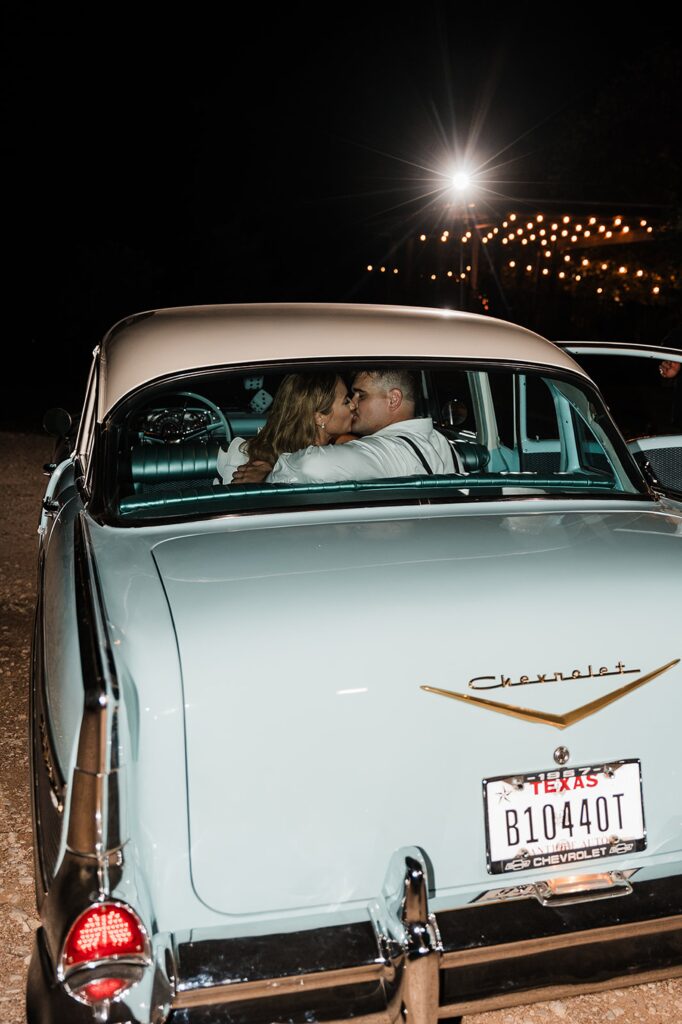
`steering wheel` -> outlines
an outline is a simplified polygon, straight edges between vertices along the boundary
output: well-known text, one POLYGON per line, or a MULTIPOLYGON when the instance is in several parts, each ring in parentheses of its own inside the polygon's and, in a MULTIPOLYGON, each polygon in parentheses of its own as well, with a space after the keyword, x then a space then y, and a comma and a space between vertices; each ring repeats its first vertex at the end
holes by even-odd
POLYGON ((204 396, 191 392, 177 392, 178 397, 190 398, 204 404, 216 417, 218 422, 209 424, 195 429, 184 435, 184 439, 193 438, 200 438, 204 437, 208 439, 222 432, 225 441, 228 445, 233 438, 232 430, 220 407, 208 399, 204 396))
POLYGON ((228 421, 219 407, 204 396, 193 392, 187 391, 174 393, 168 397, 169 402, 181 399, 189 399, 205 407, 209 412, 212 421, 206 422, 206 414, 187 408, 187 402, 175 407, 171 404, 146 411, 147 426, 141 431, 141 441, 152 444, 181 443, 197 439, 205 441, 215 438, 229 444, 233 437, 233 433, 228 421))

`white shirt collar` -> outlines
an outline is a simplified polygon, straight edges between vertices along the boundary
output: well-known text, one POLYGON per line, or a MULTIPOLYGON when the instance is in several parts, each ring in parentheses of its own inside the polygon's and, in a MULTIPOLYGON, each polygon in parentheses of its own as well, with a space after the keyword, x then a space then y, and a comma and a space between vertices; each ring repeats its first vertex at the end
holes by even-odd
POLYGON ((403 420, 389 425, 376 431, 370 435, 364 435, 368 437, 382 435, 388 433, 415 433, 425 435, 431 434, 433 427, 433 422, 431 418, 426 417, 403 420))

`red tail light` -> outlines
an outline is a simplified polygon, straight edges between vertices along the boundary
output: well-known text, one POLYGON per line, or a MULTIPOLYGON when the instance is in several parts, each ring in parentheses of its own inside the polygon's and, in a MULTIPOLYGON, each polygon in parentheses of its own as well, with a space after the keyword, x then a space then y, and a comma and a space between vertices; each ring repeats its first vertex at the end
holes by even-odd
POLYGON ((123 964, 135 966, 148 959, 148 945, 146 933, 138 916, 129 908, 120 903, 97 903, 90 907, 78 917, 67 935, 62 954, 62 965, 68 987, 76 997, 90 1003, 111 999, 140 978, 139 971, 122 970, 123 964), (96 971, 94 977, 78 969, 83 965, 96 971), (104 973, 105 961, 110 961, 110 972, 104 973))

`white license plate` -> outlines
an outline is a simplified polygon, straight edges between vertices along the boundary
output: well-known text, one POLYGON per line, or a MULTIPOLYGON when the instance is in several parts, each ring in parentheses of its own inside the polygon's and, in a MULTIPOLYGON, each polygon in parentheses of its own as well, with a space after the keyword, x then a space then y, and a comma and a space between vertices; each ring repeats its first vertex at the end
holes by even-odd
POLYGON ((641 785, 641 767, 638 759, 628 759, 605 765, 560 769, 516 776, 497 777, 483 781, 488 871, 494 874, 541 868, 560 868, 645 849, 646 844, 641 785))

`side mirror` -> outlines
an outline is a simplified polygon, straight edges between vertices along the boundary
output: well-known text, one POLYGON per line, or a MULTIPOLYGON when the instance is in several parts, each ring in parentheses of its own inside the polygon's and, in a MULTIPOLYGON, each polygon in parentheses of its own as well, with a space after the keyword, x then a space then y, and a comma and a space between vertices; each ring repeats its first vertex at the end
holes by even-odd
POLYGON ((451 428, 456 428, 466 421, 468 414, 468 407, 464 402, 458 399, 454 399, 445 403, 441 410, 441 417, 442 425, 451 428))
POLYGON ((64 408, 55 407, 46 411, 43 418, 43 427, 47 433, 58 438, 63 438, 67 436, 71 428, 73 421, 71 415, 64 408))

